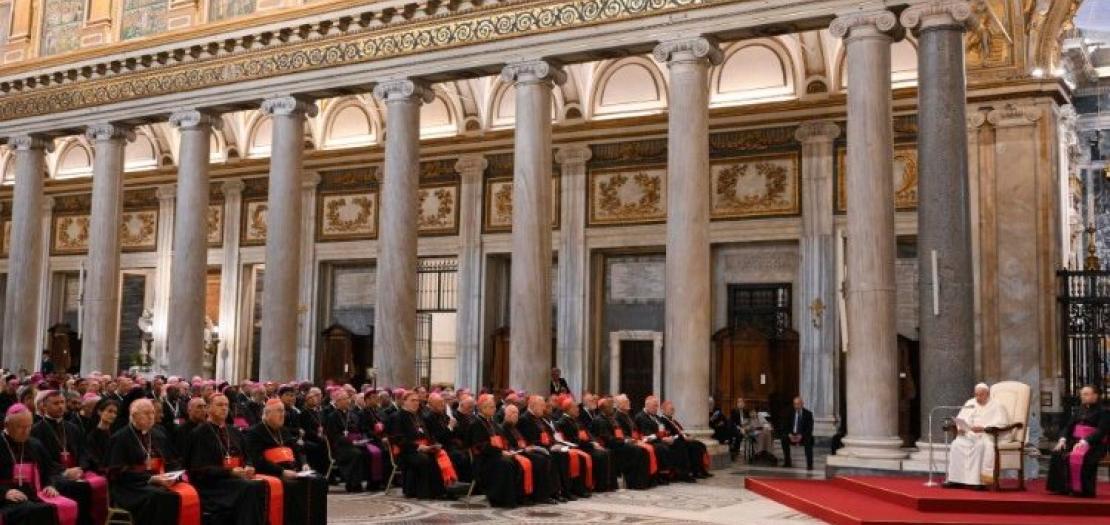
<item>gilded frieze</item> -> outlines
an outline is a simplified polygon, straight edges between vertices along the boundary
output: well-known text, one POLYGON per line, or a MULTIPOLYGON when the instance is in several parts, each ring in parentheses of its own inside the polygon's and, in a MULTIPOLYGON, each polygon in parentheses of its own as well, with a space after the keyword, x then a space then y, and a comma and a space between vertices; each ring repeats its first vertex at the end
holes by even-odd
POLYGON ((458 217, 458 185, 453 183, 443 184, 427 185, 420 188, 418 195, 419 200, 418 209, 418 230, 420 234, 441 235, 449 235, 457 233, 458 217))
MULTIPOLYGON (((487 179, 485 185, 485 192, 484 231, 489 232, 502 232, 511 231, 512 226, 513 196, 513 182, 512 177, 497 177, 487 179)), ((554 177, 552 183, 552 222, 553 228, 559 228, 560 206, 560 186, 559 177, 554 177)))
POLYGON ((666 166, 657 165, 630 169, 594 170, 589 173, 589 225, 626 224, 659 222, 666 219, 666 191, 667 177, 666 166))
MULTIPOLYGON (((918 166, 917 145, 912 143, 896 144, 894 148, 893 173, 896 210, 911 210, 917 207, 918 166)), ((846 189, 845 185, 846 165, 846 148, 837 148, 836 210, 842 212, 846 211, 846 189)))
POLYGON ((317 196, 319 214, 317 218, 317 239, 321 241, 355 240, 376 238, 378 226, 378 192, 363 192, 361 193, 322 193, 317 196))
POLYGON ((67 84, 4 97, 0 104, 0 120, 9 120, 158 96, 340 66, 370 62, 482 43, 488 43, 544 33, 673 13, 711 5, 725 4, 736 0, 565 0, 541 4, 511 3, 467 10, 456 16, 436 17, 411 22, 377 25, 361 30, 338 31, 322 37, 208 58, 175 63, 111 77, 77 81, 67 84))
POLYGON ((52 230, 52 253, 57 255, 83 253, 87 251, 89 238, 90 215, 62 215, 54 217, 54 224, 52 230))
POLYGON ((792 147, 795 141, 794 135, 795 127, 780 127, 749 130, 740 130, 712 133, 709 138, 711 156, 734 156, 746 152, 764 152, 785 147, 792 147))
POLYGON ((206 232, 207 240, 208 247, 218 247, 222 245, 223 231, 223 206, 219 205, 209 205, 206 218, 207 228, 206 232))
POLYGON ((265 244, 267 232, 267 216, 268 204, 265 199, 243 200, 243 212, 241 238, 241 244, 248 246, 265 244))
POLYGON ((799 160, 796 153, 716 160, 711 163, 711 219, 725 219, 770 216, 795 215, 800 212, 799 160))

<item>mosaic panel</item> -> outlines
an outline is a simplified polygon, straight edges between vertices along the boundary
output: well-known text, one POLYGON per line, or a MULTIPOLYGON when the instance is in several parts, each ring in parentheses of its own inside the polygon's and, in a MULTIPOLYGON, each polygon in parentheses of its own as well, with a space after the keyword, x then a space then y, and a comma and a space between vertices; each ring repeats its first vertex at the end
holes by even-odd
MULTIPOLYGON (((511 231, 512 221, 513 177, 488 178, 485 185, 485 191, 484 230, 489 232, 511 231)), ((557 176, 553 179, 552 198, 552 223, 554 228, 559 228, 560 206, 560 183, 557 176)))
POLYGON ((457 234, 458 218, 458 195, 459 189, 456 183, 423 186, 419 189, 418 230, 420 234, 457 234))
POLYGON ((378 192, 365 192, 363 193, 321 194, 318 199, 317 239, 323 241, 369 239, 376 237, 378 224, 378 192))
POLYGON ((591 171, 589 177, 589 225, 644 223, 664 221, 666 217, 666 182, 667 174, 665 166, 651 166, 631 169, 591 171))
POLYGON ((210 205, 208 209, 207 218, 207 242, 210 247, 218 247, 222 245, 223 233, 223 205, 210 205))
POLYGON ((749 157, 715 161, 711 164, 711 218, 716 219, 787 215, 798 214, 800 210, 799 159, 793 154, 749 157))
POLYGON ((47 56, 62 53, 76 49, 80 47, 80 29, 85 17, 86 0, 44 0, 42 26, 39 50, 39 56, 47 56))
POLYGON ((159 33, 165 31, 167 26, 168 0, 124 0, 122 10, 121 33, 121 41, 159 33))
MULTIPOLYGON (((895 199, 895 205, 898 210, 911 210, 916 208, 918 200, 917 194, 918 178, 918 160, 916 144, 907 143, 894 146, 893 172, 895 199)), ((837 211, 842 212, 846 211, 846 149, 842 147, 837 149, 836 206, 837 211)))
POLYGON ((263 199, 244 201, 244 210, 241 237, 243 245, 261 245, 265 243, 267 231, 267 217, 268 203, 263 199))
POLYGON ((218 21, 249 14, 255 11, 256 5, 256 0, 209 0, 208 7, 208 21, 218 21))

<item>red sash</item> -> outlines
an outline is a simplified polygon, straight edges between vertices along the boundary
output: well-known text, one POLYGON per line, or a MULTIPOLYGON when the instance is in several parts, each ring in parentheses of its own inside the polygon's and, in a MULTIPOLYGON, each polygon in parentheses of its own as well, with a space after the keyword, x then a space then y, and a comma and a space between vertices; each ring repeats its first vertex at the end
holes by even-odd
POLYGON ((636 444, 643 449, 647 451, 649 458, 649 474, 654 475, 658 470, 658 465, 655 451, 654 447, 647 443, 641 442, 637 442, 636 444))
POLYGON ((551 436, 545 431, 541 431, 540 441, 543 446, 550 446, 552 442, 551 436))
POLYGON ((268 512, 270 525, 283 525, 283 507, 284 497, 282 481, 278 478, 272 476, 262 475, 256 475, 257 478, 267 483, 269 490, 269 499, 268 512))
POLYGON ((589 441, 589 436, 586 430, 580 429, 578 431, 578 440, 583 442, 588 441, 589 441))
POLYGON ((527 446, 527 442, 522 438, 521 438, 517 440, 517 448, 522 449, 526 449, 527 446))
POLYGON ((223 463, 223 467, 226 469, 231 469, 235 468, 242 467, 243 463, 242 458, 238 456, 225 456, 223 463))
MULTIPOLYGON (((180 481, 167 488, 179 496, 180 504, 177 525, 201 525, 201 512, 199 495, 191 484, 180 481)), ((150 458, 150 464, 149 471, 158 474, 164 474, 164 463, 162 458, 150 458)))
POLYGON ((617 439, 621 439, 623 440, 625 436, 624 435, 623 430, 619 426, 615 426, 614 429, 614 435, 617 439))
POLYGON ((490 445, 501 450, 506 450, 506 445, 505 441, 503 437, 498 435, 490 435, 490 445))
POLYGON ((569 463, 570 467, 570 478, 576 478, 580 475, 579 468, 581 462, 585 467, 585 484, 588 489, 592 490, 594 486, 592 474, 592 459, 589 454, 579 449, 569 449, 570 459, 569 463), (574 461, 576 456, 579 461, 574 461))
MULTIPOLYGON (((457 475, 452 464, 449 455, 441 448, 436 451, 435 456, 441 475, 442 480, 445 487, 449 486, 455 483, 458 479, 457 475)), ((428 441, 424 439, 421 439, 416 441, 418 445, 427 445, 428 441)))
POLYGON ((514 454, 512 457, 514 458, 521 468, 523 472, 523 491, 525 495, 532 495, 534 488, 534 482, 532 466, 530 459, 521 454, 514 454))
POLYGON ((295 456, 293 450, 288 447, 280 446, 278 447, 270 448, 263 452, 263 457, 268 461, 275 464, 290 463, 295 463, 295 456))

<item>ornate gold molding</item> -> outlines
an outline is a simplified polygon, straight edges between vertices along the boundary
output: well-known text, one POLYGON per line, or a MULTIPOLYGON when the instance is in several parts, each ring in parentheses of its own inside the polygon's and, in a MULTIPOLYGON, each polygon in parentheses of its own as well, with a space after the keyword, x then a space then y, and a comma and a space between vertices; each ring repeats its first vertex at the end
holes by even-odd
POLYGON ((23 118, 206 88, 345 65, 374 62, 385 59, 545 33, 683 11, 705 6, 731 3, 738 0, 567 0, 559 2, 538 2, 473 9, 454 16, 387 25, 364 30, 341 32, 306 41, 279 45, 259 50, 206 59, 202 58, 101 79, 83 80, 25 93, 16 93, 0 99, 0 120, 23 118))

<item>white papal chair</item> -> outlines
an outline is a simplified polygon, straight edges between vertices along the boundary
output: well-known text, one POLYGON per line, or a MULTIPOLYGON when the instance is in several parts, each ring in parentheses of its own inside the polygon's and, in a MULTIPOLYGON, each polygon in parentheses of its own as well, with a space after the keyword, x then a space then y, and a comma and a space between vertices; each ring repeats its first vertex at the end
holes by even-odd
POLYGON ((994 490, 1000 490, 1000 473, 1006 470, 1016 470, 1018 474, 1018 490, 1025 490, 1024 479, 1024 463, 1031 395, 1030 385, 1015 381, 1004 381, 992 385, 990 391, 991 400, 1003 406, 1010 419, 1010 424, 1002 427, 984 429, 994 437, 994 449, 995 459, 993 476, 994 490))

